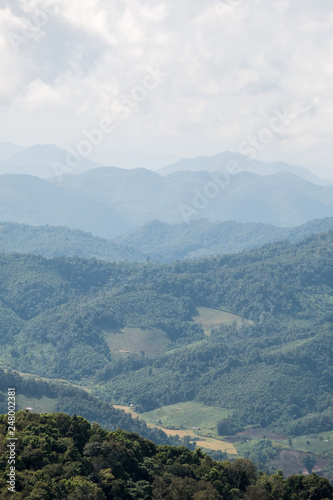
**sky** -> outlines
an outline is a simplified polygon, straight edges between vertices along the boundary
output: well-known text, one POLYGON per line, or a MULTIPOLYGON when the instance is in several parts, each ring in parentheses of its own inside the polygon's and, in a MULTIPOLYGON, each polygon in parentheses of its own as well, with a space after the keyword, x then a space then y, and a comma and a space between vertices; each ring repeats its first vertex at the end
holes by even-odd
POLYGON ((24 146, 53 143, 63 148, 87 153, 108 149, 121 152, 139 151, 189 157, 213 155, 226 150, 242 152, 264 161, 280 160, 311 167, 317 175, 333 178, 333 0, 172 0, 164 1, 122 0, 0 0, 0 58, 1 62, 0 95, 0 142, 10 142, 24 146))

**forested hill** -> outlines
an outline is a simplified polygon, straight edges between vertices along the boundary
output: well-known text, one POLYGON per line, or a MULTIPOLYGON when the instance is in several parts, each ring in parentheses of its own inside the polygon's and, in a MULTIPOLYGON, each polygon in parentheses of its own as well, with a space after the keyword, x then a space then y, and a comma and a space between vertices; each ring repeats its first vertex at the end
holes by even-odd
POLYGON ((94 257, 100 260, 115 261, 145 261, 147 257, 133 246, 120 245, 109 240, 95 236, 90 233, 82 231, 78 229, 71 229, 67 227, 55 226, 32 226, 25 224, 21 224, 10 222, 0 222, 0 252, 7 253, 11 252, 24 253, 31 253, 45 257, 70 256, 78 256, 84 258, 90 258, 94 257))
POLYGON ((310 221, 297 227, 288 228, 275 226, 270 224, 254 223, 242 223, 233 221, 219 222, 211 222, 207 220, 194 220, 187 223, 169 224, 158 221, 149 222, 145 225, 115 239, 115 243, 132 247, 150 257, 151 260, 158 262, 170 262, 180 259, 208 257, 220 254, 235 253, 277 241, 285 240, 296 242, 308 236, 333 229, 333 218, 327 218, 310 221))
POLYGON ((225 500, 244 499, 249 500, 270 499, 275 500, 332 499, 333 488, 327 479, 315 475, 305 476, 291 476, 286 479, 279 473, 272 476, 258 474, 253 463, 246 459, 238 459, 233 462, 215 462, 199 449, 194 452, 182 447, 157 446, 136 434, 122 431, 108 432, 96 424, 91 425, 81 417, 70 417, 61 413, 40 415, 19 411, 16 424, 16 464, 11 476, 15 485, 15 493, 9 492, 8 475, 10 470, 7 461, 7 418, 0 415, 1 451, 1 464, 0 495, 3 500, 11 498, 30 500, 72 500, 76 499, 95 500, 158 500, 162 499, 187 500, 225 500))
POLYGON ((107 400, 122 404, 136 403, 138 409, 149 410, 162 405, 195 399, 204 403, 231 409, 235 426, 256 425, 269 426, 296 434, 306 431, 319 432, 333 427, 333 417, 331 404, 333 381, 332 363, 333 353, 332 318, 333 272, 333 231, 308 238, 294 245, 285 242, 272 244, 247 252, 194 261, 180 261, 170 265, 111 263, 75 258, 46 259, 30 255, 2 255, 0 259, 0 317, 2 333, 0 359, 19 371, 91 385, 93 391, 107 400), (213 325, 207 335, 199 316, 202 309, 233 312, 238 318, 234 324, 213 325))
POLYGON ((16 410, 22 410, 27 407, 32 407, 34 412, 57 411, 65 412, 70 415, 76 414, 82 416, 91 422, 96 422, 109 430, 115 430, 120 427, 124 430, 138 433, 145 438, 152 440, 157 444, 182 445, 193 447, 188 438, 181 439, 176 436, 167 436, 161 429, 148 427, 143 420, 136 419, 122 410, 114 408, 111 404, 93 396, 85 390, 63 382, 50 382, 32 377, 23 377, 15 373, 10 373, 0 369, 0 413, 4 413, 8 410, 7 397, 8 387, 14 387, 16 391, 16 410))
POLYGON ((0 252, 32 253, 46 257, 69 256, 78 256, 84 258, 95 257, 100 260, 115 261, 143 262, 149 258, 153 262, 167 263, 179 259, 196 258, 243 251, 276 241, 285 240, 296 242, 310 235, 333 229, 333 218, 326 218, 310 221, 298 227, 288 228, 259 223, 221 222, 212 222, 203 219, 195 220, 185 223, 169 224, 158 221, 152 221, 114 240, 107 240, 77 229, 70 229, 66 227, 46 226, 32 226, 9 222, 0 222, 0 252))

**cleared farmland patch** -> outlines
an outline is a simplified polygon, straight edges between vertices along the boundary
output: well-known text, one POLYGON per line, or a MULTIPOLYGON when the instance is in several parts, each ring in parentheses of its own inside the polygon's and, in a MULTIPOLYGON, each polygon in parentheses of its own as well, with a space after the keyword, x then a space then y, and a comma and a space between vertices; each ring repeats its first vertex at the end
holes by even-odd
POLYGON ((18 397, 18 406, 20 409, 27 408, 32 408, 32 411, 36 413, 51 413, 57 411, 58 400, 44 396, 42 398, 38 398, 34 397, 34 398, 19 394, 18 397))
POLYGON ((165 406, 143 414, 141 416, 145 421, 171 429, 189 429, 200 435, 204 435, 213 437, 217 437, 217 433, 216 430, 218 421, 229 416, 231 411, 231 410, 215 407, 207 406, 197 402, 192 401, 190 402, 180 403, 173 405, 165 406))
POLYGON ((166 333, 161 330, 152 328, 143 329, 137 328, 125 328, 115 332, 104 332, 104 338, 112 354, 122 356, 130 354, 140 354, 154 355, 165 352, 167 350, 168 340, 166 333))
POLYGON ((217 327, 222 324, 231 324, 235 322, 238 324, 242 324, 244 320, 240 316, 227 312, 221 310, 203 307, 198 307, 199 316, 194 317, 194 321, 202 326, 206 335, 210 335, 212 329, 217 327))
POLYGON ((190 413, 196 410, 200 410, 200 407, 204 407, 203 411, 201 414, 202 422, 209 421, 208 413, 210 412, 216 417, 228 414, 228 410, 224 410, 220 408, 210 407, 194 402, 188 402, 186 403, 181 403, 164 407, 154 411, 141 414, 136 413, 132 407, 120 405, 114 405, 115 408, 124 410, 129 413, 135 418, 137 417, 145 421, 148 427, 153 427, 158 428, 165 432, 169 436, 173 436, 177 435, 180 437, 190 436, 191 441, 195 441, 197 446, 210 450, 226 452, 231 455, 237 455, 237 451, 233 443, 227 442, 220 439, 211 437, 212 429, 209 431, 209 435, 205 435, 205 429, 192 429, 193 426, 191 427, 182 426, 182 428, 171 428, 160 423, 156 423, 156 415, 151 415, 160 410, 164 410, 166 413, 171 415, 175 411, 181 411, 178 408, 184 407, 184 412, 187 412, 187 417, 182 416, 184 422, 190 417, 190 413))

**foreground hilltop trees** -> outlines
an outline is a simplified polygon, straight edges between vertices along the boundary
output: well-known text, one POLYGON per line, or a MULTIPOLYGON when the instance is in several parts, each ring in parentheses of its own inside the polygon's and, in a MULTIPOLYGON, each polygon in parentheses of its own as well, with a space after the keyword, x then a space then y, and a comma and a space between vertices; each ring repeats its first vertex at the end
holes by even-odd
POLYGON ((15 472, 16 490, 14 496, 8 490, 7 416, 0 416, 1 450, 1 466, 0 493, 1 499, 12 498, 28 500, 51 500, 62 499, 102 500, 106 499, 123 500, 137 499, 202 500, 216 499, 227 500, 241 499, 250 500, 329 500, 333 498, 333 488, 327 479, 315 475, 303 476, 291 476, 286 479, 280 474, 269 476, 258 472, 251 461, 239 458, 233 462, 216 462, 199 450, 193 452, 184 447, 158 446, 134 433, 122 431, 108 432, 96 424, 92 424, 80 417, 71 417, 61 413, 40 415, 26 412, 17 412, 15 472))

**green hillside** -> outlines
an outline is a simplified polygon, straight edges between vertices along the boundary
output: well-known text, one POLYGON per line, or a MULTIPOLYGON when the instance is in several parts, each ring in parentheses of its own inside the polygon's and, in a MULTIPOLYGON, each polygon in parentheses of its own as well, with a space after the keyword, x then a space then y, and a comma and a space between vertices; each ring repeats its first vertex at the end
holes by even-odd
POLYGON ((169 224, 158 221, 152 221, 130 232, 115 239, 117 243, 135 248, 150 257, 151 261, 162 262, 171 262, 178 259, 198 258, 230 253, 235 253, 277 241, 285 240, 296 242, 310 235, 333 229, 333 218, 326 218, 307 222, 301 226, 288 228, 259 223, 242 223, 233 221, 219 222, 212 222, 208 220, 194 220, 187 223, 169 224))
POLYGON ((1 313, 5 319, 0 350, 0 359, 19 371, 59 379, 90 387, 93 393, 108 401, 123 405, 134 404, 139 412, 154 410, 159 407, 193 400, 232 411, 231 417, 219 426, 221 435, 229 435, 248 426, 259 426, 282 431, 290 435, 324 432, 333 428, 332 395, 332 342, 333 232, 309 238, 293 245, 286 242, 268 245, 250 252, 186 262, 177 262, 172 265, 111 263, 75 258, 46 259, 29 255, 2 255, 0 261, 1 293, 1 313), (199 315, 212 308, 208 335, 199 315), (216 311, 221 311, 221 319, 218 323, 216 311), (227 317, 233 321, 225 321, 226 313, 235 314, 227 317))
POLYGON ((13 252, 22 253, 30 253, 40 255, 48 258, 65 255, 68 256, 78 256, 84 258, 90 258, 94 257, 101 260, 114 261, 143 261, 147 258, 139 251, 132 247, 117 244, 105 239, 94 236, 90 233, 85 232, 77 229, 69 229, 68 227, 46 226, 30 226, 25 224, 21 224, 8 222, 0 222, 0 252, 5 253, 13 252))
POLYGON ((291 476, 285 480, 281 473, 270 476, 257 473, 256 468, 250 460, 238 459, 233 462, 216 462, 198 450, 192 452, 183 447, 158 446, 136 434, 123 431, 109 432, 96 424, 92 425, 81 417, 70 417, 62 413, 40 415, 27 412, 19 412, 16 416, 16 441, 8 440, 6 416, 0 415, 1 459, 0 495, 2 499, 13 498, 31 500, 81 499, 102 500, 108 499, 121 500, 127 499, 158 500, 163 498, 196 500, 201 499, 232 500, 236 498, 250 500, 267 499, 284 500, 309 498, 327 500, 333 496, 333 488, 327 479, 315 475, 305 476, 291 476), (15 443, 15 466, 8 465, 8 443, 15 443), (7 482, 9 475, 13 485, 7 482))
POLYGON ((16 400, 17 410, 23 410, 28 407, 33 408, 34 412, 42 413, 49 412, 64 412, 70 415, 77 414, 82 416, 91 422, 96 422, 110 430, 115 430, 120 427, 130 432, 138 432, 142 436, 153 441, 158 444, 185 445, 192 447, 188 439, 180 439, 176 436, 168 436, 160 429, 148 427, 143 420, 132 418, 130 414, 115 408, 109 403, 93 396, 85 390, 74 386, 65 381, 54 381, 50 382, 36 376, 27 374, 23 377, 16 373, 6 370, 0 369, 0 413, 6 413, 8 408, 7 401, 7 395, 8 387, 14 387, 16 391, 16 400))
POLYGON ((169 224, 158 221, 152 221, 111 241, 77 229, 70 229, 66 227, 46 226, 32 226, 9 222, 0 222, 0 252, 32 253, 49 258, 59 256, 78 256, 84 258, 90 258, 94 257, 100 260, 113 261, 143 262, 149 259, 154 262, 170 262, 180 259, 207 257, 220 254, 235 253, 277 241, 285 240, 296 242, 311 234, 315 234, 333 229, 333 218, 327 218, 310 221, 300 226, 288 228, 279 227, 268 224, 257 223, 223 222, 212 222, 203 219, 195 220, 185 223, 169 224))

